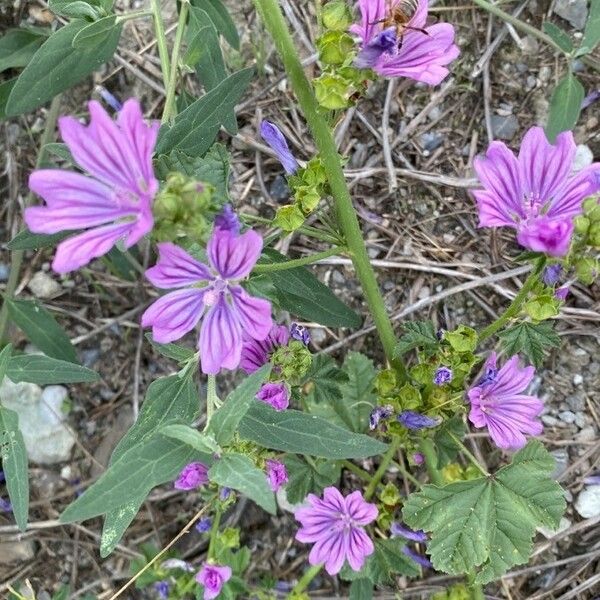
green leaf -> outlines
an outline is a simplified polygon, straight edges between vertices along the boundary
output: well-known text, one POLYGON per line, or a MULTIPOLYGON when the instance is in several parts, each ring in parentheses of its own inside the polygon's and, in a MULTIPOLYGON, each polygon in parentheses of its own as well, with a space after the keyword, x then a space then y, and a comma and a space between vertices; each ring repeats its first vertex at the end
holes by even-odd
POLYGON ((294 410, 278 412, 264 403, 258 402, 253 404, 240 423, 239 433, 242 438, 252 441, 260 446, 277 450, 332 459, 361 458, 381 454, 387 450, 387 445, 366 435, 354 433, 346 429, 329 423, 321 418, 294 410))
POLYGON ((18 78, 15 77, 1 83, 0 84, 0 121, 7 119, 6 110, 6 106, 8 102, 9 97, 16 83, 18 78))
POLYGON ((452 575, 468 572, 474 567, 481 567, 476 581, 483 584, 497 579, 511 567, 528 561, 536 528, 540 526, 557 528, 566 505, 562 489, 550 477, 554 467, 554 460, 539 441, 532 441, 515 455, 511 464, 502 468, 493 476, 449 484, 441 488, 431 485, 424 486, 421 491, 408 496, 402 512, 405 522, 411 527, 433 532, 428 547, 434 567, 452 575))
POLYGON ((176 361, 180 364, 185 364, 194 358, 196 354, 194 350, 171 343, 163 344, 158 343, 153 340, 151 332, 147 332, 145 336, 152 346, 162 355, 168 358, 170 358, 176 361))
POLYGON ((49 312, 35 300, 20 300, 6 299, 9 315, 12 320, 25 334, 32 343, 47 356, 73 363, 78 363, 76 351, 70 341, 69 337, 50 312, 49 312))
POLYGON ((461 415, 455 415, 448 420, 443 422, 442 425, 434 430, 433 440, 438 459, 438 469, 451 462, 456 458, 459 449, 451 434, 461 440, 464 436, 466 429, 463 419, 461 415))
POLYGON ((240 454, 231 453, 224 455, 212 465, 208 473, 209 479, 214 483, 237 490, 245 495, 271 514, 276 514, 276 507, 274 494, 270 488, 265 473, 256 467, 248 457, 240 454))
POLYGON ((87 17, 93 20, 98 18, 99 14, 98 10, 88 3, 82 0, 49 0, 48 7, 54 14, 70 18, 78 19, 87 17))
POLYGON ((376 396, 373 389, 374 380, 377 373, 372 361, 361 353, 350 351, 346 356, 342 369, 349 379, 340 386, 342 395, 341 400, 334 402, 334 409, 352 431, 359 432, 367 432, 369 425, 369 416, 376 403, 376 396))
POLYGON ((112 57, 116 49, 120 37, 121 27, 112 29, 95 45, 73 52, 72 43, 74 38, 87 24, 82 21, 75 21, 57 30, 43 43, 19 77, 10 95, 6 109, 7 115, 14 116, 33 110, 63 91, 72 87, 112 57))
MULTIPOLYGON (((114 450, 109 464, 111 465, 122 457, 129 450, 146 442, 162 427, 175 421, 191 424, 198 415, 198 392, 190 374, 183 377, 177 374, 158 379, 149 386, 137 420, 132 427, 120 441, 114 450)), ((146 497, 146 493, 139 493, 117 509, 106 514, 101 540, 100 553, 103 558, 112 552, 135 517, 146 497)))
POLYGON ((422 349, 430 355, 435 352, 439 344, 435 329, 431 321, 418 321, 410 322, 410 321, 403 324, 405 332, 401 337, 395 349, 395 356, 399 357, 416 348, 422 349))
MULTIPOLYGON (((0 456, 6 480, 6 485, 16 522, 21 531, 25 531, 27 523, 29 502, 28 466, 27 455, 24 440, 18 425, 18 417, 17 413, 4 407, 0 403, 0 456)), ((0 353, 0 383, 4 379, 9 363, 12 347, 9 343, 0 353)))
POLYGON ((592 0, 590 7, 583 38, 580 47, 582 51, 585 49, 587 54, 588 53, 595 49, 596 45, 600 42, 600 5, 597 1, 592 0))
POLYGON ((40 385, 66 383, 95 382, 100 378, 97 373, 83 366, 41 355, 17 355, 10 358, 7 375, 14 383, 25 382, 35 383, 40 385))
POLYGON ((172 127, 163 126, 160 131, 156 149, 156 154, 169 154, 173 150, 178 149, 192 156, 199 156, 205 153, 211 146, 222 124, 226 122, 232 110, 241 98, 252 78, 254 73, 253 68, 247 68, 232 74, 224 80, 216 87, 197 100, 177 116, 172 127))
POLYGON ((301 458, 293 455, 287 455, 284 460, 288 474, 288 482, 285 488, 288 501, 293 504, 301 503, 310 492, 319 495, 326 486, 334 485, 339 481, 341 469, 340 464, 332 461, 313 461, 313 466, 301 458))
POLYGON ((581 110, 581 105, 584 98, 584 89, 582 85, 572 72, 568 72, 560 81, 554 91, 551 99, 548 120, 545 130, 546 135, 550 143, 554 143, 558 134, 564 131, 572 130, 576 124, 581 110))
POLYGON ((353 581, 350 588, 349 593, 349 600, 372 600, 373 596, 373 583, 370 579, 366 578, 361 578, 353 581))
MULTIPOLYGON (((360 326, 362 321, 361 317, 339 300, 328 287, 323 284, 307 269, 302 267, 278 271, 269 272, 268 275, 272 281, 276 292, 275 301, 284 309, 303 320, 316 322, 322 325, 333 327, 347 327, 354 328, 360 326)), ((264 264, 271 264, 287 260, 284 256, 272 249, 268 248, 263 250, 263 254, 259 263, 264 264)))
POLYGON ((225 445, 231 441, 240 422, 251 406, 257 403, 256 396, 264 381, 268 379, 271 369, 271 365, 267 364, 244 380, 240 385, 229 394, 222 407, 217 410, 211 418, 208 430, 214 437, 218 444, 225 445))
MULTIPOLYGON (((75 165, 76 161, 69 150, 66 144, 62 143, 55 142, 51 142, 44 145, 43 150, 45 154, 49 153, 63 160, 71 165, 75 165)), ((70 231, 65 233, 65 235, 70 235, 74 232, 70 231)), ((62 233, 57 234, 52 235, 61 235, 62 233)))
POLYGON ((522 354, 529 359, 530 362, 537 367, 541 367, 545 358, 547 352, 551 349, 560 346, 560 337, 554 332, 552 323, 545 321, 539 323, 523 322, 513 326, 498 334, 501 346, 504 351, 509 356, 517 354, 522 354))
POLYGON ((171 424, 159 429, 160 434, 180 441, 201 452, 208 453, 221 453, 222 451, 220 447, 211 435, 202 434, 197 430, 190 426, 183 424, 171 424))
POLYGON ((315 402, 328 404, 333 407, 336 401, 341 401, 342 397, 341 384, 348 381, 348 375, 341 370, 333 358, 328 355, 322 354, 318 354, 313 357, 310 368, 305 378, 304 382, 311 382, 314 386, 311 392, 315 402))
POLYGON ((0 40, 0 72, 10 68, 18 68, 26 66, 46 37, 43 33, 38 32, 28 29, 13 29, 4 32, 0 40))
POLYGON ((562 29, 553 23, 547 21, 543 23, 543 30, 564 52, 568 53, 572 52, 573 48, 573 44, 568 34, 562 29))
POLYGON ((22 230, 8 243, 7 247, 11 250, 26 250, 42 248, 54 246, 74 233, 72 231, 66 231, 50 235, 42 234, 35 234, 27 230, 22 230))
POLYGON ((170 172, 178 171, 197 180, 211 184, 215 189, 214 197, 221 205, 229 202, 229 177, 230 173, 229 160, 229 154, 223 145, 216 142, 203 157, 193 158, 178 150, 173 151, 170 155, 161 155, 156 160, 156 173, 161 180, 165 180, 170 172))
POLYGON ((114 14, 102 18, 86 26, 75 35, 72 42, 73 49, 85 49, 90 47, 94 47, 103 42, 114 30, 118 30, 120 35, 121 24, 117 22, 117 18, 114 14))
POLYGON ((232 47, 237 50, 239 49, 239 38, 236 26, 231 18, 227 9, 220 0, 191 0, 192 6, 196 6, 205 10, 209 15, 212 22, 218 30, 232 47))

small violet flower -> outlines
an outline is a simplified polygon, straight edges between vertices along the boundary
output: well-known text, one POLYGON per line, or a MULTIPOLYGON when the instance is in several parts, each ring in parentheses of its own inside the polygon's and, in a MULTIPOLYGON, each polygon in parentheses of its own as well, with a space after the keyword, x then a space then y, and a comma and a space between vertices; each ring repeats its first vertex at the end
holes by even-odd
POLYGON ((208 468, 203 464, 199 462, 192 462, 185 466, 174 483, 174 488, 181 490, 192 490, 197 488, 204 484, 208 483, 208 468))
POLYGON ((222 487, 219 494, 220 501, 224 501, 228 499, 231 493, 231 488, 226 487, 222 487))
POLYGON ((201 533, 205 533, 211 530, 212 526, 212 520, 209 518, 203 518, 196 524, 195 528, 197 532, 201 533))
POLYGON ((432 562, 424 556, 416 552, 407 546, 404 546, 402 549, 403 553, 425 568, 432 568, 432 562))
POLYGON ((425 461, 424 455, 422 453, 418 452, 412 455, 412 459, 416 466, 417 465, 422 465, 425 461))
POLYGON ((242 333, 256 340, 262 340, 267 337, 272 325, 270 301, 251 296, 239 285, 239 281, 249 275, 262 250, 262 239, 257 233, 251 230, 239 235, 229 219, 224 219, 230 226, 215 226, 207 245, 208 267, 171 242, 158 244, 159 259, 157 264, 146 271, 146 277, 157 287, 165 289, 180 288, 161 297, 146 310, 142 317, 142 327, 152 326, 153 339, 160 343, 167 343, 179 339, 194 328, 202 318, 199 339, 201 368, 204 373, 217 374, 221 368, 236 369, 240 362, 243 338, 242 333))
POLYGON ((453 377, 453 373, 451 369, 445 366, 441 366, 435 372, 433 381, 435 385, 441 386, 452 381, 453 377))
POLYGON ((285 465, 279 461, 275 460, 266 460, 266 471, 269 484, 273 492, 277 492, 280 488, 288 482, 288 474, 285 465))
POLYGON ((544 270, 542 277, 543 282, 548 286, 554 286, 560 279, 562 272, 562 266, 559 264, 552 264, 554 265, 547 266, 544 270))
POLYGON ((569 291, 569 287, 567 286, 563 286, 555 290, 554 294, 555 298, 561 301, 565 301, 568 295, 569 291))
POLYGON ((516 230, 518 243, 527 249, 557 257, 564 256, 568 251, 573 230, 573 217, 581 213, 583 200, 600 190, 600 163, 595 163, 581 170, 575 175, 571 176, 576 150, 576 146, 572 132, 564 132, 558 135, 554 144, 549 143, 542 128, 533 126, 525 135, 517 158, 502 142, 495 141, 490 144, 485 156, 476 158, 473 166, 484 188, 472 192, 477 203, 480 227, 510 227, 516 230))
POLYGON ((195 577, 197 582, 204 586, 204 600, 212 600, 219 595, 223 586, 232 576, 232 569, 228 566, 224 566, 205 563, 195 577))
POLYGON ((290 327, 290 336, 294 339, 303 343, 308 346, 310 342, 310 334, 307 328, 294 322, 290 327))
POLYGON ((290 336, 287 326, 274 324, 265 338, 261 340, 254 339, 249 337, 244 338, 241 351, 240 368, 248 374, 252 374, 270 361, 271 356, 275 350, 288 344, 290 336))
POLYGON ((417 0, 416 9, 403 31, 398 32, 396 27, 385 27, 384 23, 400 0, 359 0, 358 4, 361 15, 360 23, 353 25, 349 30, 359 38, 360 48, 355 64, 359 68, 371 68, 382 77, 405 77, 432 85, 437 85, 448 75, 449 70, 445 67, 459 56, 459 49, 454 43, 455 32, 453 25, 446 23, 427 24, 428 0, 417 0))
POLYGON ((423 542, 427 541, 427 537, 426 533, 422 530, 413 530, 408 527, 401 524, 402 523, 393 522, 390 527, 390 532, 392 537, 402 537, 409 540, 417 542, 423 542))
POLYGON ((0 498, 0 512, 6 513, 11 512, 12 512, 12 505, 10 501, 2 498, 0 498))
POLYGON ((57 273, 66 273, 87 265, 92 259, 105 255, 121 240, 125 248, 130 248, 152 229, 153 223, 151 204, 158 190, 158 182, 155 178, 151 159, 158 132, 159 123, 146 124, 138 100, 132 99, 126 101, 116 120, 112 120, 100 103, 93 101, 89 102, 90 122, 87 128, 72 117, 62 117, 59 121, 61 136, 78 164, 89 176, 74 171, 55 169, 36 169, 29 177, 29 188, 45 200, 46 205, 30 207, 25 210, 24 219, 30 231, 41 234, 51 234, 71 230, 86 230, 59 243, 52 266, 57 273))
POLYGON ((284 382, 268 382, 263 384, 256 396, 256 398, 272 406, 275 410, 280 411, 287 409, 289 405, 289 394, 287 386, 284 382))
POLYGON ((377 506, 366 502, 359 490, 345 497, 334 487, 326 487, 322 499, 310 493, 306 499, 309 506, 298 509, 295 513, 295 517, 302 525, 295 538, 302 543, 315 543, 309 555, 309 564, 314 565, 324 563, 326 571, 331 575, 336 575, 341 569, 346 559, 353 571, 360 571, 366 558, 374 552, 373 542, 365 532, 364 527, 375 520, 378 514, 377 506))
POLYGON ((375 407, 371 412, 369 418, 369 426, 370 430, 375 430, 378 426, 380 421, 387 419, 392 416, 393 412, 393 407, 389 405, 375 407))
POLYGON ((168 581, 161 581, 155 582, 153 587, 155 591, 162 600, 166 600, 168 598, 170 589, 170 585, 168 581))
POLYGON ((295 173, 299 167, 298 163, 290 150, 286 139, 283 134, 277 126, 269 121, 263 120, 260 126, 260 132, 263 139, 271 148, 275 153, 278 159, 281 163, 287 175, 291 175, 295 173))
POLYGON ((407 428, 413 430, 417 430, 425 428, 432 428, 437 426, 441 423, 441 418, 433 418, 414 411, 407 410, 402 412, 397 418, 398 421, 407 428))
POLYGON ((104 102, 112 108, 116 112, 122 111, 123 104, 109 91, 104 87, 98 84, 95 89, 101 97, 104 102))
POLYGON ((485 375, 476 386, 470 388, 467 393, 471 406, 468 418, 474 426, 479 428, 487 426, 491 438, 498 447, 505 449, 518 449, 526 444, 525 434, 540 435, 543 429, 541 422, 537 420, 543 409, 543 403, 539 398, 524 394, 535 373, 535 369, 531 366, 523 368, 519 367, 519 356, 513 356, 498 371, 496 353, 492 353, 485 363, 485 375))

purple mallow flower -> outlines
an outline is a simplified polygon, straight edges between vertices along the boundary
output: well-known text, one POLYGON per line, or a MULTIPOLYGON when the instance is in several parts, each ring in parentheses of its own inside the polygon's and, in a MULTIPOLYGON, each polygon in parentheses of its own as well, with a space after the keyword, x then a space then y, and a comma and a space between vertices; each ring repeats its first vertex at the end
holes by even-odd
POLYGON ((563 286, 557 289, 556 289, 554 294, 555 298, 561 301, 565 301, 568 295, 569 291, 569 287, 567 286, 563 286))
POLYGON ((231 205, 226 203, 223 207, 221 212, 215 217, 214 224, 215 228, 231 232, 236 235, 240 234, 241 224, 231 205))
POLYGON ((549 143, 541 127, 533 127, 526 133, 517 158, 504 143, 495 141, 490 144, 485 156, 476 158, 473 166, 484 189, 472 191, 477 202, 480 227, 510 227, 516 230, 518 243, 531 250, 554 256, 563 256, 568 252, 573 228, 573 217, 581 213, 582 200, 600 190, 600 163, 594 163, 571 176, 576 149, 572 132, 564 132, 557 136, 555 144, 549 143))
POLYGON ((542 277, 544 283, 549 286, 554 286, 560 279, 562 272, 562 266, 559 264, 554 264, 547 266, 544 270, 542 277))
POLYGON ((142 327, 151 326, 154 340, 160 343, 168 343, 180 338, 193 329, 202 318, 199 341, 201 368, 204 373, 217 374, 221 368, 234 369, 239 366, 242 347, 242 333, 256 340, 263 340, 268 336, 272 323, 270 301, 251 296, 239 285, 239 281, 249 275, 259 256, 262 248, 262 238, 251 229, 240 235, 217 226, 208 242, 207 253, 209 266, 200 262, 178 246, 168 242, 159 244, 159 262, 146 271, 146 277, 157 287, 165 289, 180 288, 161 297, 146 310, 142 317, 142 327))
POLYGON ((228 566, 224 566, 205 563, 195 577, 197 582, 204 586, 204 600, 212 600, 219 595, 223 586, 232 576, 232 569, 228 566))
POLYGON ((287 386, 284 382, 268 382, 263 384, 256 396, 260 400, 272 406, 275 410, 280 411, 287 409, 289 405, 289 394, 287 386))
POLYGON ((453 25, 446 23, 427 24, 428 0, 419 0, 415 11, 407 26, 399 35, 395 27, 385 28, 383 23, 400 0, 358 0, 362 21, 349 29, 359 38, 360 48, 355 64, 359 68, 371 68, 380 75, 386 77, 405 77, 432 85, 437 85, 450 73, 445 66, 459 56, 459 49, 454 43, 455 32, 453 25))
POLYGON ((497 360, 496 353, 492 353, 485 363, 486 374, 478 384, 468 390, 468 397, 471 404, 469 419, 476 428, 487 427, 491 438, 498 447, 505 449, 518 449, 526 444, 525 434, 538 435, 542 433, 543 428, 541 423, 537 418, 543 410, 543 402, 537 397, 524 394, 535 373, 535 369, 531 366, 523 368, 519 367, 519 356, 513 356, 498 370, 496 366, 497 360))
POLYGON ((427 537, 426 533, 422 530, 414 530, 400 523, 393 522, 390 527, 390 532, 392 537, 400 537, 417 542, 423 542, 427 541, 427 537))
POLYGON ((412 455, 413 462, 417 465, 422 465, 425 461, 424 455, 422 453, 418 452, 412 455))
POLYGON ((164 600, 168 598, 170 589, 170 585, 168 581, 161 581, 155 582, 153 587, 155 591, 158 595, 158 597, 164 600))
POLYGON ((408 546, 404 546, 402 549, 403 553, 425 568, 432 568, 432 562, 424 556, 414 551, 408 546))
POLYGON ((103 86, 97 84, 96 90, 106 104, 110 106, 116 112, 122 111, 123 104, 109 91, 103 86))
POLYGON ((392 416, 393 412, 393 407, 390 405, 386 405, 384 406, 378 406, 373 409, 370 414, 369 419, 369 426, 371 430, 375 430, 378 426, 380 421, 387 419, 392 416))
POLYGON ((271 354, 279 348, 288 344, 290 334, 286 326, 274 324, 265 338, 261 340, 245 337, 243 341, 241 352, 240 367, 248 374, 252 374, 270 361, 271 354))
POLYGON ((288 474, 285 465, 279 461, 275 460, 266 460, 266 466, 267 478, 270 486, 273 492, 277 492, 280 488, 288 482, 288 474))
POLYGON ((228 499, 231 493, 231 488, 226 487, 222 487, 219 494, 220 501, 224 501, 228 499))
POLYGON ((182 490, 192 490, 197 488, 204 484, 208 483, 208 468, 203 464, 199 462, 192 462, 185 466, 174 483, 174 488, 182 490))
POLYGON ((310 493, 305 500, 310 505, 299 509, 295 512, 295 517, 302 525, 295 538, 302 543, 315 543, 309 555, 309 564, 314 565, 324 563, 326 571, 331 575, 338 574, 346 559, 353 571, 360 571, 366 558, 374 552, 373 542, 365 532, 364 527, 375 520, 378 514, 377 507, 365 501, 361 492, 356 491, 344 498, 335 487, 326 487, 322 499, 310 493))
POLYGON ((125 248, 130 248, 152 229, 153 223, 151 204, 158 190, 158 182, 155 178, 151 160, 158 131, 158 123, 146 124, 138 100, 130 99, 124 105, 114 122, 98 101, 89 102, 90 122, 87 128, 72 117, 63 117, 58 121, 61 135, 78 165, 91 176, 72 171, 55 169, 39 169, 30 174, 29 188, 45 200, 46 205, 26 208, 24 215, 26 224, 32 233, 51 234, 71 230, 86 230, 59 243, 52 266, 57 273, 67 273, 88 264, 92 260, 109 252, 121 240, 125 248))
POLYGON ((290 327, 290 336, 294 339, 301 342, 306 345, 309 345, 310 341, 310 334, 307 328, 294 322, 290 327))
POLYGON ((407 410, 398 415, 397 420, 405 427, 412 430, 418 430, 426 428, 432 428, 437 426, 441 423, 441 418, 433 418, 414 411, 407 410))
POLYGON ((205 533, 211 530, 212 526, 212 520, 209 518, 203 518, 196 524, 195 528, 197 532, 201 533, 205 533))
POLYGON ((453 373, 451 369, 445 366, 441 366, 435 372, 433 381, 435 385, 441 386, 452 381, 453 377, 453 373))
POLYGON ((299 167, 298 163, 290 150, 286 139, 278 127, 269 121, 263 120, 260 126, 260 132, 263 139, 271 148, 275 153, 278 159, 281 163, 287 175, 291 175, 295 173, 299 167))

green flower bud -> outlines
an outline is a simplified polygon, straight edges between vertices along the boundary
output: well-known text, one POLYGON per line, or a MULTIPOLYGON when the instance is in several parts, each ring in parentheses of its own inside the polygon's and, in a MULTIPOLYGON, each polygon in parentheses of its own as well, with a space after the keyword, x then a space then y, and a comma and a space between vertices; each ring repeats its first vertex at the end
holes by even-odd
POLYGON ((382 491, 379 496, 380 499, 384 505, 392 507, 398 505, 401 501, 401 497, 397 487, 393 483, 388 482, 382 491))
POLYGON ((600 220, 592 224, 589 230, 589 236, 588 240, 590 245, 596 248, 600 247, 600 220))
POLYGON ((313 188, 308 186, 303 186, 296 189, 294 194, 297 205, 305 216, 310 215, 317 207, 321 199, 321 195, 313 188))
POLYGON ((274 367, 274 372, 285 380, 289 380, 303 377, 308 371, 312 362, 312 355, 306 346, 301 341, 293 340, 286 346, 279 347, 271 356, 271 361, 274 367))
POLYGON ((588 215, 598 207, 598 198, 594 197, 589 197, 584 201, 582 205, 583 213, 586 215, 588 215))
POLYGON ((278 227, 287 232, 291 232, 296 230, 303 225, 305 218, 298 206, 294 205, 287 205, 279 208, 273 221, 274 226, 278 227))
POLYGON ((553 294, 543 294, 530 300, 524 305, 524 309, 527 315, 534 321, 543 321, 559 314, 559 310, 560 302, 555 298, 553 294))
POLYGON ((435 367, 423 363, 413 366, 410 370, 410 375, 412 379, 423 385, 427 385, 432 383, 435 371, 435 367))
POLYGON ((379 372, 375 380, 375 388, 379 396, 384 397, 384 398, 394 394, 397 382, 395 370, 387 369, 379 372))
POLYGON ((339 31, 328 31, 318 39, 317 46, 321 62, 327 65, 342 65, 353 51, 355 46, 354 41, 351 36, 346 33, 339 31))
POLYGON ((313 81, 316 97, 319 105, 329 110, 337 110, 347 108, 350 104, 350 98, 354 91, 352 84, 348 82, 343 78, 335 74, 329 73, 323 73, 321 76, 313 81))
POLYGON ((587 285, 591 285, 595 280, 598 275, 600 265, 599 265, 598 261, 592 258, 581 258, 575 265, 575 270, 578 280, 587 285))
POLYGON ((235 528, 228 527, 218 534, 218 538, 221 546, 224 548, 235 549, 240 546, 240 533, 239 529, 235 528))
POLYGON ((413 386, 407 383, 399 391, 398 396, 402 410, 414 410, 419 408, 422 404, 422 399, 419 390, 413 386))
POLYGON ((589 218, 592 223, 599 222, 600 222, 600 204, 599 206, 596 202, 596 206, 587 213, 587 217, 589 218))
POLYGON ((478 338, 477 332, 473 329, 463 325, 461 325, 453 331, 446 332, 443 339, 448 342, 453 349, 458 352, 472 352, 476 349, 478 338))
POLYGON ((321 15, 322 24, 325 29, 339 31, 345 31, 352 23, 352 15, 350 10, 346 3, 342 0, 334 0, 329 2, 323 7, 321 15))
POLYGON ((442 468, 442 474, 443 478, 446 483, 451 483, 463 480, 463 475, 461 466, 457 463, 450 463, 442 468))
POLYGON ((574 228, 576 233, 583 235, 587 234, 588 230, 590 226, 590 218, 580 215, 574 218, 574 228))

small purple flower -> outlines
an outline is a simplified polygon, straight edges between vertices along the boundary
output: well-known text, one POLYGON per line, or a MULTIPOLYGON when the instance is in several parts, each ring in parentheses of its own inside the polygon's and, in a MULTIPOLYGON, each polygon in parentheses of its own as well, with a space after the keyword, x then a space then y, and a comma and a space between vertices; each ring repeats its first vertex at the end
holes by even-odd
POLYGON ((390 532, 392 537, 400 537, 417 542, 427 542, 427 534, 423 530, 419 530, 415 531, 401 524, 402 523, 393 522, 390 528, 390 532))
POLYGON ((256 340, 263 340, 268 336, 272 323, 270 301, 251 296, 239 285, 239 281, 248 276, 260 255, 262 248, 262 239, 256 232, 249 230, 240 235, 217 226, 208 242, 207 253, 209 266, 201 263, 181 248, 171 243, 159 243, 159 262, 146 271, 146 277, 157 287, 164 289, 181 288, 160 297, 142 314, 142 327, 151 326, 154 340, 162 344, 177 340, 196 327, 202 318, 199 341, 201 368, 204 373, 217 374, 221 368, 236 369, 240 363, 243 334, 256 340))
POLYGON ((10 501, 2 498, 0 498, 0 512, 6 513, 11 512, 12 512, 12 505, 10 501))
POLYGON ((159 598, 165 600, 169 597, 170 586, 169 582, 165 580, 161 581, 155 582, 153 587, 159 598))
POLYGON ((212 526, 212 520, 209 518, 203 518, 196 524, 195 528, 197 532, 201 533, 205 533, 211 530, 212 526))
POLYGON ((557 289, 556 289, 554 294, 555 298, 561 301, 565 301, 568 295, 569 291, 569 286, 563 286, 557 289))
POLYGON ((468 418, 475 427, 487 427, 491 438, 498 447, 505 449, 517 449, 523 447, 527 441, 524 434, 539 435, 544 431, 541 422, 537 420, 543 409, 543 403, 539 398, 524 394, 535 373, 535 369, 531 366, 523 368, 519 367, 519 356, 513 356, 498 371, 496 367, 497 359, 496 353, 492 353, 486 362, 485 369, 494 372, 494 377, 469 389, 467 393, 471 406, 468 418))
POLYGON ((284 136, 278 127, 269 121, 263 120, 260 126, 260 130, 262 138, 271 148, 275 153, 278 159, 281 163, 287 175, 291 175, 295 173, 299 166, 295 158, 291 152, 284 136))
POLYGON ((197 582, 204 586, 204 600, 212 600, 219 595, 223 586, 232 576, 232 569, 228 566, 224 566, 205 563, 195 577, 197 582))
POLYGON ((226 487, 222 487, 219 496, 221 501, 224 501, 228 499, 231 493, 231 488, 226 487))
POLYGON ((402 549, 403 553, 410 557, 416 562, 422 566, 426 568, 432 568, 432 562, 424 556, 415 552, 407 546, 404 546, 402 549))
POLYGON ((208 474, 208 468, 203 464, 199 462, 192 462, 184 467, 180 474, 174 483, 174 488, 181 490, 193 490, 209 482, 207 472, 208 474))
POLYGON ((290 336, 294 339, 303 343, 308 346, 310 342, 310 334, 307 328, 294 322, 290 325, 290 336))
POLYGON ((518 243, 531 250, 555 256, 564 256, 569 248, 573 226, 573 218, 582 212, 582 201, 600 190, 600 163, 595 163, 572 175, 576 146, 572 132, 568 131, 558 135, 554 144, 549 143, 542 128, 533 126, 525 135, 517 158, 502 142, 495 141, 490 144, 485 156, 476 158, 473 166, 484 188, 472 192, 477 203, 480 227, 510 227, 516 230, 518 243))
POLYGON ((288 482, 288 474, 285 465, 279 461, 275 460, 267 460, 266 465, 267 477, 271 488, 273 492, 277 492, 280 488, 288 482))
POLYGON ((562 266, 559 264, 553 264, 545 268, 542 278, 544 283, 548 286, 554 286, 559 280, 562 273, 562 266))
POLYGON ((441 366, 435 372, 433 381, 435 385, 441 386, 452 381, 453 377, 453 373, 451 369, 445 366, 441 366))
POLYGON ((427 26, 428 0, 418 0, 416 11, 408 23, 406 29, 398 39, 395 28, 383 28, 390 9, 395 8, 400 0, 358 0, 361 17, 361 22, 352 26, 349 30, 359 38, 360 49, 355 65, 360 68, 371 67, 375 72, 384 77, 405 77, 432 85, 438 85, 449 73, 446 66, 459 56, 459 49, 454 43, 455 29, 450 23, 438 23, 427 26))
POLYGON ((422 465, 425 461, 424 455, 419 452, 415 452, 412 457, 413 461, 416 465, 422 465))
POLYGON ((110 92, 104 87, 100 85, 96 85, 96 90, 107 105, 108 104, 115 112, 121 111, 124 105, 110 92))
POLYGON ((442 419, 438 418, 433 418, 414 411, 407 410, 402 412, 397 418, 398 421, 407 428, 413 430, 418 430, 426 428, 433 428, 439 425, 442 419))
POLYGON ((225 204, 223 207, 221 212, 215 217, 214 224, 215 228, 231 232, 236 235, 239 235, 241 227, 239 219, 230 204, 225 204))
POLYGON ((325 570, 331 575, 338 574, 346 559, 353 571, 360 571, 366 558, 374 552, 373 542, 365 532, 364 527, 375 520, 378 514, 376 505, 367 503, 359 491, 354 492, 344 498, 335 487, 326 487, 322 499, 310 493, 305 500, 310 505, 299 509, 295 513, 295 517, 302 525, 295 536, 297 540, 303 543, 315 543, 309 555, 309 564, 314 565, 325 563, 325 570))
POLYGON ((130 248, 153 228, 151 205, 160 185, 155 177, 151 160, 159 128, 159 123, 145 124, 138 100, 127 100, 114 122, 98 101, 89 102, 90 122, 87 128, 72 117, 62 117, 59 121, 60 134, 79 166, 92 177, 74 171, 54 169, 36 169, 29 177, 29 188, 45 200, 46 205, 26 208, 24 215, 26 224, 32 233, 51 234, 71 230, 88 230, 63 240, 58 244, 52 267, 57 273, 67 273, 86 265, 95 258, 105 255, 121 240, 125 248, 130 248))
POLYGON ((371 412, 369 418, 369 424, 370 430, 375 430, 379 424, 380 421, 387 419, 392 416, 393 412, 393 406, 389 405, 375 407, 371 412))
POLYGON ((270 361, 271 354, 280 347, 288 345, 290 335, 286 326, 273 324, 266 338, 259 340, 248 337, 244 338, 241 351, 240 368, 248 374, 252 374, 270 361))
POLYGON ((583 100, 581 104, 581 108, 582 110, 590 106, 600 99, 600 90, 594 90, 586 96, 583 100))
POLYGON ((268 382, 263 384, 256 396, 260 400, 272 406, 275 410, 280 411, 287 409, 289 405, 289 394, 287 386, 284 382, 268 382))

